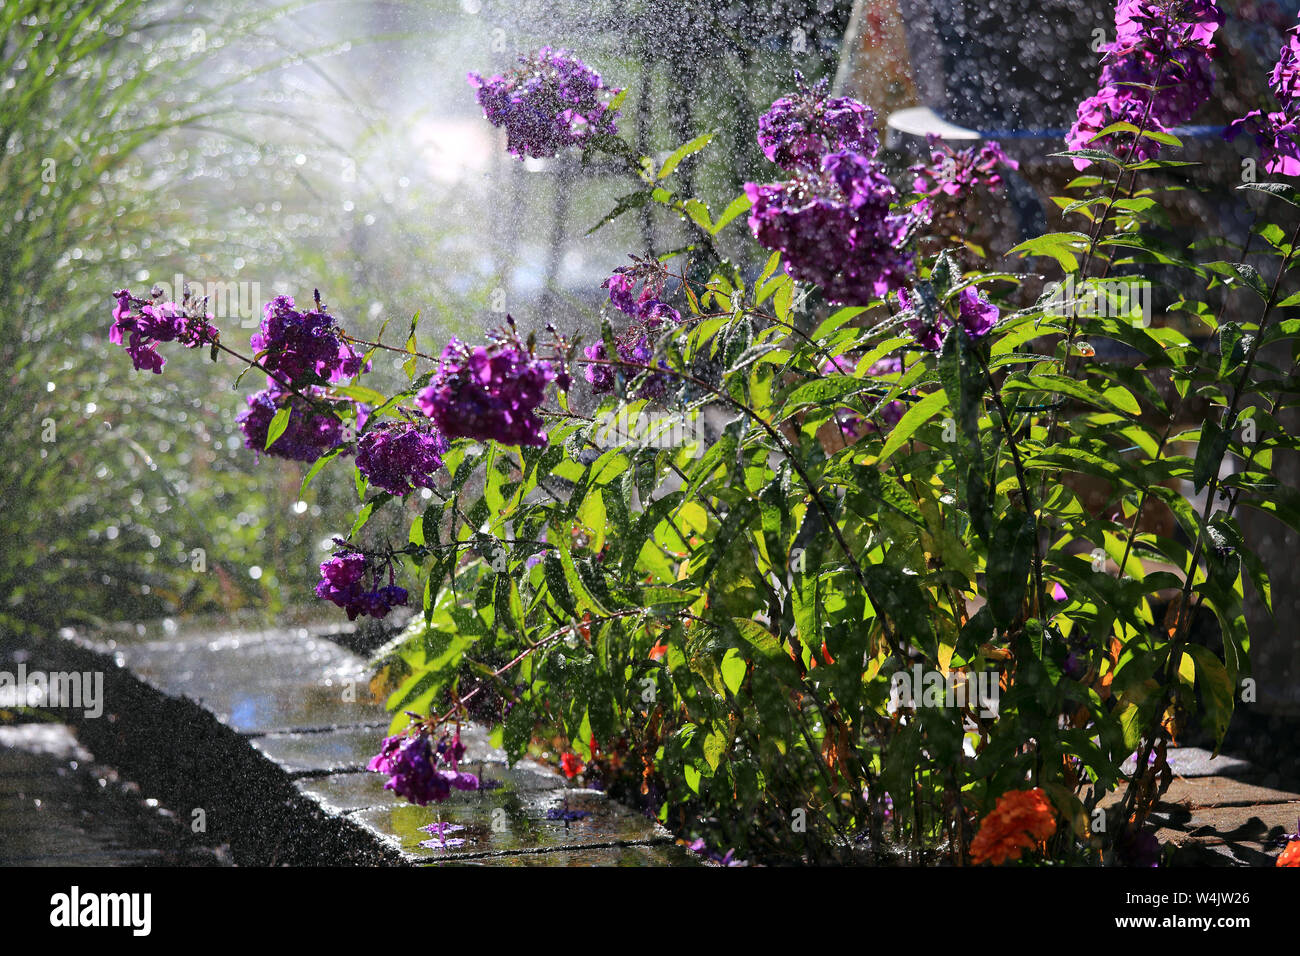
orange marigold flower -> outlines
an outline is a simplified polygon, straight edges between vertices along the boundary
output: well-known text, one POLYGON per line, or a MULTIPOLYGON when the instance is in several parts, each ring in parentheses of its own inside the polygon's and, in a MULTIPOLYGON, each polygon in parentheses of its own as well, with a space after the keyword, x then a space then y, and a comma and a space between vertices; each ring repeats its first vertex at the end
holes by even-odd
POLYGON ((1286 847, 1277 859, 1276 866, 1281 867, 1300 867, 1300 840, 1293 840, 1288 843, 1286 847))
POLYGON ((1045 841, 1056 832, 1055 811, 1041 787, 1024 791, 1010 791, 999 797, 994 809, 983 820, 980 829, 971 844, 972 863, 990 862, 997 865, 1019 858, 1022 852, 1045 841))

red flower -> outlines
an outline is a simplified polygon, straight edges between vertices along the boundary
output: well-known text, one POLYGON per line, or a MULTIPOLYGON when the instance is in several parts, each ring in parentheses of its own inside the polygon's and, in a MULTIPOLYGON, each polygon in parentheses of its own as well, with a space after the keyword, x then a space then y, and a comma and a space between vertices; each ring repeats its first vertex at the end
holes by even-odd
POLYGON ((657 643, 650 649, 649 658, 652 660, 657 661, 662 660, 667 653, 668 649, 668 645, 657 643))
POLYGON ((585 768, 585 766, 578 756, 571 753, 562 754, 561 761, 562 770, 567 778, 572 779, 581 773, 585 768))

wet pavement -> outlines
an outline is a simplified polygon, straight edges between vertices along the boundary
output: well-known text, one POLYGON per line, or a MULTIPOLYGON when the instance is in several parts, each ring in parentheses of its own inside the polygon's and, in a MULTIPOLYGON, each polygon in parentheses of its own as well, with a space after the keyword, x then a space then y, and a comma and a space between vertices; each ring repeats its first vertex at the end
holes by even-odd
POLYGON ((212 866, 229 865, 229 853, 223 848, 209 848, 192 839, 188 828, 171 811, 111 769, 97 765, 67 725, 49 723, 28 723, 0 726, 0 866, 150 866, 161 865, 212 866))
POLYGON ((84 669, 97 658, 109 668, 104 718, 83 722, 87 737, 117 751, 128 768, 140 759, 141 773, 181 808, 203 805, 228 827, 236 863, 340 863, 524 865, 693 865, 697 860, 656 823, 596 791, 577 789, 552 767, 528 758, 510 766, 482 727, 466 726, 461 735, 469 753, 462 766, 490 784, 479 792, 458 792, 438 807, 413 807, 383 788, 384 777, 364 770, 386 732, 390 715, 370 694, 366 662, 318 629, 305 627, 259 630, 167 625, 87 635, 65 634, 55 642, 84 669), (441 828, 445 841, 427 828, 441 828))

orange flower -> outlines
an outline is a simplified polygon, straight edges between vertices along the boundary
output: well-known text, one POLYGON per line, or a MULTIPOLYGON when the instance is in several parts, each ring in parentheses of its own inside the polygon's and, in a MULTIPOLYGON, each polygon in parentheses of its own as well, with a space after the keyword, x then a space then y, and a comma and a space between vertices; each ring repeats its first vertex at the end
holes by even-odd
POLYGON ((667 644, 656 643, 651 649, 649 653, 649 659, 656 661, 662 660, 669 650, 667 644))
POLYGON ((1286 847, 1277 859, 1276 866, 1281 867, 1300 867, 1300 840, 1293 840, 1288 843, 1286 847))
POLYGON ((1025 791, 1010 791, 999 797, 995 807, 984 819, 978 832, 971 845, 972 863, 992 862, 995 866, 1019 858, 1023 850, 1032 848, 1052 836, 1056 830, 1055 811, 1041 787, 1025 791))

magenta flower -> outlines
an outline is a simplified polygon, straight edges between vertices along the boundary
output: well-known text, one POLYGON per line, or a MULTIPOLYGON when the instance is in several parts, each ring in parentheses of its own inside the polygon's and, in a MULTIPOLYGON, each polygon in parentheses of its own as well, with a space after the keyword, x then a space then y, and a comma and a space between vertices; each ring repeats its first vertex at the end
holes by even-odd
POLYGON ((201 312, 186 292, 183 304, 146 300, 133 297, 127 289, 112 293, 117 301, 112 313, 113 322, 109 331, 109 342, 122 345, 132 360, 134 369, 160 374, 166 361, 156 350, 157 343, 175 341, 190 349, 217 342, 218 332, 209 321, 213 316, 201 312))
POLYGON ((394 607, 407 605, 408 591, 394 584, 391 560, 382 561, 343 544, 332 556, 320 565, 322 578, 314 590, 319 598, 330 601, 345 610, 350 621, 359 616, 369 616, 379 619, 385 617, 394 607), (388 585, 381 583, 386 569, 388 585))
POLYGON ((496 341, 485 347, 470 348, 453 337, 443 351, 441 363, 429 386, 418 393, 416 403, 448 439, 467 438, 483 441, 492 440, 511 445, 545 445, 546 437, 542 423, 533 413, 543 400, 546 386, 558 377, 550 362, 536 358, 516 342, 496 341))
POLYGON ((1252 135, 1259 149, 1265 170, 1270 173, 1292 176, 1300 175, 1300 25, 1290 30, 1270 78, 1269 87, 1281 109, 1274 111, 1255 110, 1232 122, 1224 131, 1225 139, 1231 140, 1244 133, 1252 135))
POLYGON ((373 485, 398 496, 404 496, 417 487, 434 488, 435 474, 442 466, 441 455, 448 450, 449 445, 439 432, 429 424, 420 425, 412 422, 393 422, 379 425, 366 432, 357 442, 356 465, 373 485))
POLYGON ((492 125, 506 129, 508 151, 519 158, 554 156, 570 146, 584 146, 596 135, 615 133, 617 110, 610 110, 609 100, 620 91, 605 87, 599 75, 571 52, 544 47, 533 54, 521 56, 517 67, 505 75, 495 75, 488 79, 472 72, 467 76, 486 117, 492 125))
MULTIPOLYGON (((435 748, 428 734, 418 732, 412 735, 397 735, 384 738, 379 752, 367 765, 367 770, 391 775, 384 787, 420 806, 447 799, 453 789, 470 791, 478 789, 479 783, 476 775, 458 771, 455 762, 443 745, 445 739, 435 748)), ((462 756, 465 751, 456 735, 455 744, 462 756)), ((445 830, 437 833, 445 837, 445 830)))
POLYGON ((879 144, 874 111, 863 103, 847 97, 827 97, 824 79, 810 89, 796 72, 797 93, 776 100, 758 122, 758 142, 766 158, 787 170, 818 171, 824 157, 832 152, 849 151, 871 158, 877 154, 879 144))
POLYGON ((316 309, 302 312, 294 308, 294 299, 289 296, 278 296, 266 305, 259 329, 251 337, 250 344, 264 368, 288 384, 299 388, 324 382, 333 383, 360 373, 364 357, 341 339, 341 329, 316 298, 316 309))
POLYGON ((853 152, 836 152, 823 157, 818 174, 800 173, 791 181, 765 185, 746 183, 745 190, 752 204, 749 219, 751 229, 761 245, 781 252, 786 272, 793 278, 820 285, 828 300, 838 303, 865 304, 899 287, 912 262, 902 248, 911 219, 891 209, 898 195, 880 163, 853 152))
POLYGON ((999 310, 973 286, 968 286, 959 293, 959 321, 968 336, 973 339, 982 337, 992 330, 1000 315, 999 310))
MULTIPOLYGON (((1159 144, 1152 139, 1118 131, 1094 140, 1095 135, 1115 122, 1127 122, 1144 129, 1163 132, 1188 121, 1209 98, 1213 81, 1210 60, 1214 51, 1213 36, 1225 18, 1214 0, 1120 0, 1116 9, 1116 40, 1105 47, 1098 93, 1080 103, 1076 121, 1066 140, 1071 149, 1105 149, 1125 159, 1146 160, 1158 156, 1159 144)), ((1087 159, 1075 158, 1074 165, 1081 170, 1090 164, 1087 159)))
MULTIPOLYGON (((248 396, 246 400, 248 408, 236 416, 236 423, 243 434, 245 447, 259 454, 265 453, 276 457, 306 462, 314 462, 327 452, 341 445, 344 437, 343 423, 337 418, 319 410, 304 398, 282 390, 277 382, 270 381, 267 388, 248 396), (266 443, 271 422, 278 411, 286 406, 291 409, 286 429, 267 450, 266 443)), ((323 390, 309 387, 305 394, 318 398, 323 397, 323 390)))

